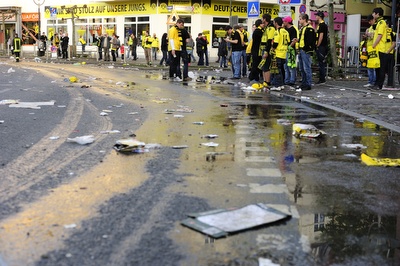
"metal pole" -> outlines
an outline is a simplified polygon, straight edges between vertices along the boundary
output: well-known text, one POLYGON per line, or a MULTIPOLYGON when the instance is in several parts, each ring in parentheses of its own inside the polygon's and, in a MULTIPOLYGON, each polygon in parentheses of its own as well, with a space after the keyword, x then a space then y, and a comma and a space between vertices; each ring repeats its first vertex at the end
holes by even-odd
POLYGON ((230 0, 230 11, 229 22, 230 26, 234 26, 232 24, 232 0, 230 0))

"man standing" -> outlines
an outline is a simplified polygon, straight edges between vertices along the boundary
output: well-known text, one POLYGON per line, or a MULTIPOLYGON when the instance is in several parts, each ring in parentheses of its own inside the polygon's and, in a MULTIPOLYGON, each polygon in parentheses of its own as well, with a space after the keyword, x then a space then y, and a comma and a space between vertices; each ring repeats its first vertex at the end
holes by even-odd
MULTIPOLYGON (((180 30, 182 38, 182 47, 181 56, 183 64, 183 81, 188 81, 192 80, 188 75, 188 69, 190 57, 187 51, 187 45, 190 38, 190 35, 185 28, 180 29, 180 30)), ((180 71, 180 65, 178 65, 177 73, 181 72, 180 71)))
POLYGON ((69 40, 68 33, 65 33, 63 37, 62 38, 61 43, 62 41, 61 47, 62 45, 62 58, 64 59, 68 59, 68 54, 69 40))
POLYGON ((152 63, 151 47, 152 47, 153 38, 150 36, 148 31, 146 31, 143 40, 142 44, 144 49, 145 58, 146 58, 147 65, 151 65, 152 63))
POLYGON ((104 34, 103 43, 104 60, 105 61, 110 61, 110 53, 111 41, 111 37, 108 36, 108 34, 104 34))
POLYGON ((269 53, 270 53, 272 42, 275 33, 275 29, 271 22, 271 15, 267 13, 268 14, 263 14, 262 18, 264 26, 264 31, 261 43, 261 45, 263 49, 262 57, 262 61, 266 62, 261 66, 263 72, 263 76, 264 80, 263 85, 266 89, 270 85, 271 77, 270 69, 271 63, 271 57, 269 53))
POLYGON ((182 47, 183 43, 182 37, 180 29, 184 29, 184 22, 182 19, 178 19, 175 25, 169 29, 168 36, 168 49, 170 61, 169 73, 169 77, 171 80, 180 81, 182 80, 182 75, 181 77, 177 70, 180 64, 182 47))
POLYGON ((203 37, 202 33, 199 33, 197 38, 196 39, 196 51, 199 58, 198 61, 198 66, 204 65, 204 56, 205 48, 207 45, 206 41, 203 37))
POLYGON ((281 17, 276 17, 274 20, 274 25, 276 30, 274 36, 273 42, 271 50, 271 55, 276 58, 276 63, 277 73, 275 73, 272 81, 272 85, 274 86, 271 90, 277 89, 284 84, 283 80, 284 70, 284 65, 286 61, 288 45, 290 43, 289 34, 283 26, 283 21, 281 17))
POLYGON ((231 26, 226 26, 227 35, 232 37, 231 38, 227 37, 225 40, 227 41, 225 42, 231 43, 232 51, 232 60, 231 58, 232 64, 233 78, 231 79, 241 79, 240 72, 241 71, 240 66, 241 68, 240 62, 242 50, 242 44, 240 35, 239 30, 239 26, 235 25, 233 31, 231 26))
POLYGON ((21 49, 22 42, 20 38, 19 39, 18 34, 15 34, 15 38, 13 39, 13 43, 14 51, 13 49, 16 58, 16 62, 19 62, 21 49))
POLYGON ((301 27, 299 35, 299 39, 295 39, 295 42, 298 42, 300 51, 299 56, 299 61, 300 69, 302 77, 302 83, 300 87, 303 90, 311 90, 312 78, 312 72, 311 68, 313 52, 314 52, 316 43, 316 34, 314 29, 309 23, 309 18, 307 14, 303 13, 299 15, 299 23, 301 27))
POLYGON ((380 67, 376 69, 376 74, 377 78, 376 82, 376 86, 371 87, 372 89, 377 90, 381 90, 385 79, 385 75, 387 71, 388 65, 388 55, 386 52, 387 26, 385 21, 383 18, 384 13, 382 8, 374 8, 372 15, 375 19, 375 26, 376 24, 374 35, 372 48, 377 50, 379 57, 380 63, 380 67))
POLYGON ((251 65, 251 71, 249 77, 250 81, 254 81, 258 82, 262 76, 262 72, 258 67, 261 61, 262 56, 262 50, 260 49, 261 41, 264 31, 264 24, 263 24, 261 19, 257 19, 255 22, 255 26, 256 28, 253 32, 252 36, 251 55, 252 64, 251 65))
POLYGON ((391 27, 390 28, 388 23, 387 25, 387 34, 386 32, 387 37, 385 45, 386 45, 386 51, 388 58, 388 72, 387 87, 393 88, 394 86, 394 70, 395 60, 394 53, 396 45, 396 37, 391 27))
POLYGON ((246 51, 248 43, 248 33, 244 28, 243 24, 239 24, 239 31, 241 39, 242 46, 241 63, 242 64, 241 73, 242 77, 246 77, 247 75, 247 63, 246 56, 247 58, 246 51))
POLYGON ((97 41, 98 53, 98 59, 99 61, 103 59, 102 58, 103 52, 102 52, 104 37, 101 35, 97 37, 97 41))
POLYGON ((159 41, 156 35, 156 33, 154 33, 153 36, 153 40, 151 45, 153 60, 157 61, 157 54, 159 51, 160 50, 159 45, 159 41))
POLYGON ((285 78, 284 83, 291 86, 294 86, 296 81, 297 64, 296 59, 297 59, 296 50, 296 44, 293 40, 298 38, 298 30, 294 25, 293 27, 292 19, 289 15, 283 19, 283 22, 284 26, 289 34, 290 43, 289 44, 287 54, 286 63, 284 64, 285 74, 285 78))
POLYGON ((324 19, 324 14, 321 10, 315 14, 318 21, 317 32, 317 47, 316 47, 318 63, 319 67, 319 81, 315 84, 320 85, 327 83, 326 82, 326 72, 327 62, 326 60, 328 52, 328 28, 326 24, 323 19, 324 19))

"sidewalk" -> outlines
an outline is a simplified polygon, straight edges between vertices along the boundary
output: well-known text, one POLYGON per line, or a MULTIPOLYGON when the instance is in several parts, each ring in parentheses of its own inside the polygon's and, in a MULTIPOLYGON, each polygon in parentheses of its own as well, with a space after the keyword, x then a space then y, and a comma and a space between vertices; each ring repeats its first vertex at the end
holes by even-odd
POLYGON ((387 89, 384 88, 382 91, 372 91, 362 86, 367 83, 367 78, 363 79, 350 79, 334 80, 328 79, 327 84, 313 86, 311 91, 297 91, 294 89, 286 89, 282 91, 270 93, 282 96, 290 97, 302 102, 319 105, 360 119, 364 119, 393 131, 400 133, 400 89, 396 83, 397 88, 387 89))

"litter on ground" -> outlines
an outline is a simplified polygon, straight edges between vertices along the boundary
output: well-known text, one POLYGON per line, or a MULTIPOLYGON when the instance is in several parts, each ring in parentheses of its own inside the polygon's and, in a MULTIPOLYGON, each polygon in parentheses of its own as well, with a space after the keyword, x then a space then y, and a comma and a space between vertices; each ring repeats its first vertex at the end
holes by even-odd
POLYGON ((400 165, 400 159, 382 158, 377 158, 371 157, 363 153, 362 155, 361 153, 361 161, 368 166, 381 166, 388 167, 386 166, 395 167, 399 167, 400 165))
POLYGON ((211 147, 216 147, 220 145, 217 143, 211 142, 207 142, 209 143, 201 143, 202 146, 211 147))
POLYGON ((51 106, 55 104, 55 101, 50 101, 48 102, 21 102, 13 103, 9 104, 9 107, 20 108, 37 109, 41 109, 40 105, 41 106, 51 106))
POLYGON ((327 134, 323 131, 318 129, 313 125, 304 124, 300 124, 296 123, 295 125, 294 123, 292 127, 293 131, 293 136, 303 138, 301 137, 308 138, 315 138, 322 137, 320 136, 327 134))
POLYGON ((268 206, 262 203, 252 204, 241 208, 225 209, 219 209, 198 213, 188 214, 189 218, 182 221, 181 224, 195 230, 215 238, 218 238, 226 236, 230 233, 232 233, 259 226, 276 222, 282 220, 291 216, 271 207, 268 206))
POLYGON ((73 138, 67 138, 67 142, 73 142, 82 145, 84 145, 92 143, 96 140, 95 139, 93 135, 84 135, 86 136, 81 136, 73 138))

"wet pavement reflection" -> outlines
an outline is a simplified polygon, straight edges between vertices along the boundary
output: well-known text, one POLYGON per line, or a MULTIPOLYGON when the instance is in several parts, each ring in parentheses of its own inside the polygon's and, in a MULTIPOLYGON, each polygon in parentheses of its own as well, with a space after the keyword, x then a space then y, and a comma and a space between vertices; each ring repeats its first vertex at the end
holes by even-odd
MULTIPOLYGON (((182 84, 198 90, 205 88, 214 95, 229 101, 230 112, 226 119, 233 123, 236 135, 251 128, 255 142, 245 144, 249 147, 244 154, 237 154, 230 148, 221 155, 232 159, 239 164, 249 158, 263 162, 276 162, 288 187, 291 201, 296 204, 300 214, 299 223, 300 233, 307 236, 311 242, 312 252, 317 262, 327 265, 338 263, 349 265, 395 265, 400 263, 400 195, 399 168, 391 167, 367 166, 360 161, 360 153, 365 153, 372 157, 400 159, 400 134, 378 126, 368 121, 354 118, 316 106, 302 104, 289 99, 282 98, 263 92, 243 92, 239 83, 230 83, 224 78, 216 77, 196 76, 197 81, 182 84), (310 124, 326 132, 325 136, 318 138, 297 138, 292 135, 292 127, 294 123, 310 124), (240 119, 246 119, 246 125, 236 124, 240 119), (269 149, 273 150, 274 158, 268 156, 269 149)), ((224 164, 210 154, 205 160, 224 164)))

